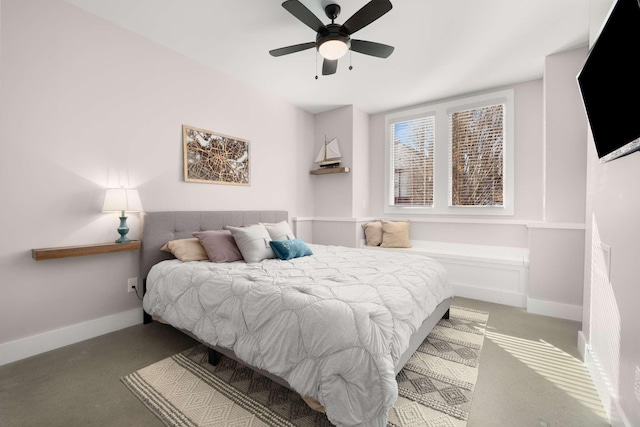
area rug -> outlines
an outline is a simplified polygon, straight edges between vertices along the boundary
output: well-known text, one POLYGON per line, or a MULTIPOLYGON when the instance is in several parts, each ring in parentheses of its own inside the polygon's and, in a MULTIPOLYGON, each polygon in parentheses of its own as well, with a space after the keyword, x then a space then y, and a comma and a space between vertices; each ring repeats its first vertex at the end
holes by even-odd
MULTIPOLYGON (((168 427, 202 427, 206 426, 227 427, 255 426, 328 427, 332 425, 324 413, 312 410, 298 394, 276 383, 229 358, 223 356, 216 366, 209 365, 207 347, 199 345, 120 378, 130 391, 168 427)), ((451 306, 450 319, 440 321, 397 376, 399 397, 389 414, 388 427, 466 427, 475 383, 477 379, 479 359, 489 313, 451 306)))

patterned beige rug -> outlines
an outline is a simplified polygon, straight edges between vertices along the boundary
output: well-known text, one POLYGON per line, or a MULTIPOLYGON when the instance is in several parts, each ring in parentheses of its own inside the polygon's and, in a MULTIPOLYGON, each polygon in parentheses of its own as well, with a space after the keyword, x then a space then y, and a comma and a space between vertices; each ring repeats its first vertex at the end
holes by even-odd
MULTIPOLYGON (((207 364, 207 348, 200 345, 155 363, 122 378, 122 382, 168 427, 197 426, 236 427, 247 426, 328 427, 332 425, 324 414, 310 409, 300 396, 230 359, 223 356, 216 367, 207 364)), ((441 320, 398 375, 399 397, 389 414, 388 427, 466 427, 478 370, 479 358, 483 343, 488 313, 452 306, 449 320, 441 320)))

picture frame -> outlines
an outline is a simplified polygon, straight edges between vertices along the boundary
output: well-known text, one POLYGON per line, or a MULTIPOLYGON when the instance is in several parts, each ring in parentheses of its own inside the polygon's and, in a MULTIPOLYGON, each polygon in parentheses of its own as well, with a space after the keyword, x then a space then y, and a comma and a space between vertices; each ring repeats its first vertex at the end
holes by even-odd
POLYGON ((184 180, 190 182, 235 185, 246 186, 250 185, 250 142, 247 140, 187 125, 182 125, 184 180))

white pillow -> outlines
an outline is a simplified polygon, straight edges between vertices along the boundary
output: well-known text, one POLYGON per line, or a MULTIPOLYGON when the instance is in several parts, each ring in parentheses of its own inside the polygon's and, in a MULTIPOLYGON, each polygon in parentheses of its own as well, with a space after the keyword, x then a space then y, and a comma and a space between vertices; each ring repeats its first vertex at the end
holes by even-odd
POLYGON ((272 240, 292 240, 296 238, 293 232, 290 228, 289 223, 285 220, 278 223, 261 223, 267 230, 272 240))
POLYGON ((226 226, 225 229, 231 232, 240 251, 244 259, 248 263, 256 263, 266 259, 276 258, 269 242, 272 240, 267 229, 261 224, 256 224, 243 227, 238 227, 226 226))

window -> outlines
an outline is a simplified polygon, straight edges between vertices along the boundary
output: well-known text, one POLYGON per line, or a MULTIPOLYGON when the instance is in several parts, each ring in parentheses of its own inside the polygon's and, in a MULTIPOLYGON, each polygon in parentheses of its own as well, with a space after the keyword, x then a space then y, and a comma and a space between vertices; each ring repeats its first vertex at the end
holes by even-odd
POLYGON ((392 203, 397 206, 431 206, 433 202, 433 167, 434 117, 422 117, 417 119, 402 121, 391 124, 391 165, 394 176, 394 187, 392 203))
POLYGON ((386 117, 386 167, 385 213, 419 214, 513 215, 513 90, 495 93, 429 105, 391 114, 386 117))
POLYGON ((450 142, 452 154, 451 159, 451 195, 450 206, 502 206, 503 202, 504 104, 498 104, 485 107, 476 108, 450 114, 450 142))

